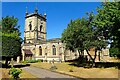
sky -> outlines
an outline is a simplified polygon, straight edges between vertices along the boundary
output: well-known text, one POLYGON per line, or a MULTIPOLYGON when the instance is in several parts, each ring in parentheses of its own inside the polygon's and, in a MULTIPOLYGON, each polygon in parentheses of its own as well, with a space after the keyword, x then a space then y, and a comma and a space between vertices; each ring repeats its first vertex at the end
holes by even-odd
POLYGON ((13 16, 17 18, 18 18, 19 22, 18 20, 18 25, 20 25, 20 27, 21 37, 24 38, 24 32, 25 18, 26 6, 28 9, 28 13, 33 13, 35 9, 36 5, 38 8, 38 10, 39 14, 43 14, 46 13, 47 15, 46 32, 47 30, 47 39, 58 38, 60 38, 62 33, 67 27, 67 26, 70 21, 70 20, 74 20, 78 18, 81 18, 86 16, 86 12, 90 12, 93 11, 95 15, 96 13, 97 15, 96 8, 102 3, 98 2, 2 2, 2 17, 9 16, 13 16))

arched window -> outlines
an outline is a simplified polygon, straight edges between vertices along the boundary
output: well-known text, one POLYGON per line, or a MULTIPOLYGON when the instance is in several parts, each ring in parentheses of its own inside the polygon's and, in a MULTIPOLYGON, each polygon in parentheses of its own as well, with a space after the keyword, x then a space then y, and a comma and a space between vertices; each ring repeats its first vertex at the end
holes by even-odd
POLYGON ((40 32, 42 32, 42 24, 40 27, 40 32))
POLYGON ((32 25, 30 21, 29 28, 31 31, 32 29, 32 25))
POLYGON ((54 44, 52 47, 53 51, 53 55, 56 55, 56 49, 54 44))
POLYGON ((39 55, 42 55, 42 47, 40 45, 39 50, 39 55))

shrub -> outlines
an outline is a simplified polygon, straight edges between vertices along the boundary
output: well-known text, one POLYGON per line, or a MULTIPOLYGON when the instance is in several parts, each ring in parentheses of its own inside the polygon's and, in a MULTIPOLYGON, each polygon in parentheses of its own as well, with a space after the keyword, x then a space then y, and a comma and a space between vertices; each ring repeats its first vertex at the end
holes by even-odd
POLYGON ((22 63, 26 63, 26 61, 19 61, 22 63))
POLYGON ((115 57, 120 58, 119 55, 120 57, 120 53, 119 48, 115 47, 111 47, 110 50, 110 55, 111 57, 115 57))
POLYGON ((22 70, 20 69, 15 68, 11 68, 9 72, 10 72, 10 76, 11 74, 14 79, 20 78, 19 77, 19 76, 22 72, 22 70))
POLYGON ((41 59, 36 60, 39 62, 43 62, 43 60, 41 59))
POLYGON ((20 61, 23 63, 34 63, 39 62, 43 62, 43 60, 39 60, 41 59, 37 60, 30 60, 20 61))
POLYGON ((29 60, 25 62, 29 63, 34 63, 38 61, 35 60, 29 60))

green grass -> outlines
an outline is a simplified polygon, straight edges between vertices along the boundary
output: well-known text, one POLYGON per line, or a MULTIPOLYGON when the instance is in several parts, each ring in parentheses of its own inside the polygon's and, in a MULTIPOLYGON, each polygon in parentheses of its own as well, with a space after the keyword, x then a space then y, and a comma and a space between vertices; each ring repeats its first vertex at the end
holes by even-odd
MULTIPOLYGON (((72 63, 66 62, 67 63, 64 62, 62 63, 55 63, 55 66, 58 68, 54 71, 61 73, 70 75, 82 78, 118 78, 118 70, 114 68, 102 68, 104 69, 98 68, 91 68, 87 69, 82 67, 78 67, 70 65, 68 65, 72 63)), ((50 63, 45 62, 43 63, 33 63, 35 64, 31 63, 31 66, 36 66, 34 67, 42 68, 50 70, 50 67, 53 65, 50 63)))
MULTIPOLYGON (((20 78, 38 78, 36 76, 32 75, 32 74, 27 72, 24 70, 23 69, 21 75, 20 73, 20 78)), ((0 68, 0 73, 2 70, 2 78, 11 78, 12 76, 8 74, 8 73, 10 69, 2 68, 0 68), (3 75, 3 73, 4 73, 4 74, 3 75)))
POLYGON ((21 75, 20 73, 20 78, 38 78, 36 76, 32 75, 32 74, 27 72, 24 70, 23 69, 21 75))

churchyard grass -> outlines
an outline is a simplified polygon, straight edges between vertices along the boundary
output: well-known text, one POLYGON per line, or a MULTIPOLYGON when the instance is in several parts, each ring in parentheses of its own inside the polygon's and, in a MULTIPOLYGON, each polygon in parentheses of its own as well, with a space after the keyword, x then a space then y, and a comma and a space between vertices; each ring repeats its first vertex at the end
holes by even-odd
POLYGON ((20 78, 38 78, 36 76, 32 75, 32 74, 27 72, 24 70, 23 69, 21 75, 20 73, 20 78))
MULTIPOLYGON (((11 68, 5 69, 7 68, 0 68, 0 72, 2 72, 2 76, 0 76, 0 80, 2 78, 11 78, 11 75, 8 74, 10 69, 11 68)), ((20 73, 20 78, 37 78, 37 77, 23 70, 22 71, 21 75, 20 73)))
MULTIPOLYGON (((73 66, 69 65, 71 63, 67 62, 62 62, 64 63, 54 63, 54 65, 58 68, 54 71, 61 73, 70 75, 82 78, 118 78, 118 69, 114 68, 116 67, 106 68, 88 68, 90 69, 86 68, 73 66)), ((44 62, 40 63, 42 62, 38 63, 31 63, 31 67, 32 66, 40 68, 43 68, 49 70, 51 69, 49 68, 53 65, 50 63, 44 62)))

